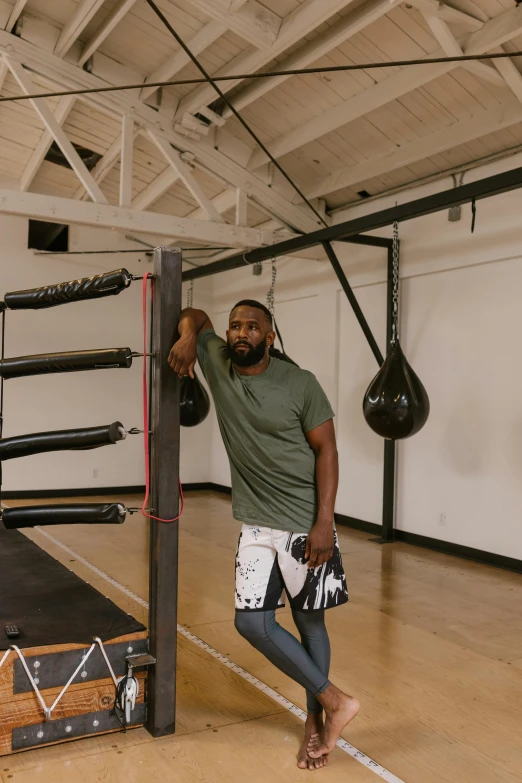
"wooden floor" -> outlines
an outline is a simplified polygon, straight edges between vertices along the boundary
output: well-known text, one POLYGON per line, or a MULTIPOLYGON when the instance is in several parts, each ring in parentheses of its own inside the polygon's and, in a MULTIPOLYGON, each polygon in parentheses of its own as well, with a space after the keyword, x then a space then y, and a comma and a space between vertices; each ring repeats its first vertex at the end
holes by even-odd
MULTIPOLYGON (((518 575, 402 544, 380 546, 367 540, 368 535, 340 527, 339 538, 350 589, 350 603, 327 614, 333 650, 331 680, 361 700, 361 713, 345 733, 346 739, 407 783, 519 783, 522 779, 522 578, 518 575)), ((302 727, 299 720, 191 642, 180 637, 178 729, 176 736, 154 741, 143 729, 23 753, 0 760, 1 783, 96 783, 140 783, 167 782, 200 783, 300 781, 312 773, 325 782, 373 783, 377 775, 337 748, 327 769, 313 773, 295 768, 295 756, 302 727)), ((238 523, 232 519, 229 497, 209 492, 189 493, 181 526, 179 622, 222 653, 301 707, 305 704, 302 689, 278 671, 234 632, 233 575, 238 523)), ((47 529, 53 536, 137 594, 147 600, 148 533, 146 521, 137 514, 123 525, 107 528, 67 527, 47 529)), ((34 530, 32 539, 140 620, 146 621, 146 610, 34 530)), ((288 610, 280 611, 280 622, 291 631, 293 625, 288 610)), ((128 506, 137 505, 139 498, 127 497, 128 506)))

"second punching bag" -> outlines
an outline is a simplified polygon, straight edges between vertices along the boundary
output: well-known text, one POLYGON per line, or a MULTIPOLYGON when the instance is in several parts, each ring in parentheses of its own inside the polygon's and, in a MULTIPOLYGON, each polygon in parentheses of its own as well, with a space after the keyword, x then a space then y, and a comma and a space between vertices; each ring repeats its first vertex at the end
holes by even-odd
POLYGON ((408 438, 417 433, 425 424, 429 416, 430 406, 428 395, 422 383, 407 361, 399 342, 398 323, 399 271, 399 253, 398 226, 395 222, 393 229, 393 310, 392 337, 386 358, 381 368, 367 389, 363 402, 363 411, 365 419, 372 430, 382 437, 391 440, 408 438))
POLYGON ((180 420, 181 426, 192 427, 197 425, 204 421, 208 414, 210 409, 210 403, 208 395, 206 391, 195 374, 194 379, 187 375, 181 379, 180 386, 180 420))
POLYGON ((390 348, 384 363, 365 394, 363 405, 363 411, 366 421, 373 431, 385 439, 395 440, 407 438, 417 433, 427 421, 430 409, 429 398, 423 385, 407 361, 397 339, 390 348))
MULTIPOLYGON (((204 421, 208 415, 210 408, 210 401, 207 393, 194 372, 194 379, 187 375, 182 378, 180 382, 180 425, 186 427, 192 427, 196 426, 204 421)), ((187 292, 187 308, 192 308, 193 304, 193 300, 194 280, 191 280, 189 288, 187 292)))

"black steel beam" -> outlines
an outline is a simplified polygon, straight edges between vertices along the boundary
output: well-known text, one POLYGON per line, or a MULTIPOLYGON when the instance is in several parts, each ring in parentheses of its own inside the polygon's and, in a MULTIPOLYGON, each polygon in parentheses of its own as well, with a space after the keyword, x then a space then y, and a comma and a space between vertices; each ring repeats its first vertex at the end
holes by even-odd
MULTIPOLYGON (((151 397, 152 406, 151 492, 151 514, 162 519, 172 519, 178 515, 179 503, 179 380, 168 366, 167 358, 175 338, 181 307, 181 251, 162 247, 154 250, 153 347, 151 397)), ((171 734, 175 731, 176 699, 177 592, 178 586, 178 522, 166 523, 151 520, 150 537, 150 559, 149 626, 150 652, 157 662, 150 670, 148 686, 147 730, 155 737, 171 734)))
POLYGON ((226 258, 183 273, 183 281, 211 275, 286 255, 293 254, 322 243, 345 239, 349 237, 391 225, 396 221, 401 222, 474 201, 511 191, 522 187, 522 168, 518 168, 432 195, 386 209, 290 239, 276 244, 238 253, 226 258))
POLYGON ((388 248, 392 246, 392 240, 387 238, 370 236, 368 235, 361 234, 341 239, 336 241, 377 247, 388 248))
POLYGON ((369 344, 372 351, 379 365, 383 364, 384 359, 370 328, 337 257, 330 243, 324 241, 323 247, 345 293, 351 305, 355 315, 369 344))

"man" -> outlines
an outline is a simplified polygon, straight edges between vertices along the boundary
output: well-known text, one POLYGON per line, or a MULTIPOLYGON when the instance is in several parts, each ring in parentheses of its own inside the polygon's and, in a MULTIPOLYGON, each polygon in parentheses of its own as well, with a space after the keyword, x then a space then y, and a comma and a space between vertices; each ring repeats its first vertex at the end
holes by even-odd
POLYGON ((243 522, 236 558, 236 629, 275 665, 306 688, 308 709, 304 741, 298 756, 298 768, 318 769, 325 766, 340 734, 359 709, 358 701, 329 683, 330 645, 324 621, 324 610, 344 603, 349 599, 334 523, 334 505, 338 480, 338 461, 331 406, 314 375, 275 355, 273 347, 275 336, 270 311, 257 301, 243 300, 236 305, 230 315, 227 342, 217 336, 205 312, 189 308, 182 312, 179 323, 180 338, 169 353, 169 365, 181 377, 193 374, 197 358, 213 395, 220 429, 230 462, 234 519, 243 522), (284 592, 288 595, 294 621, 301 636, 301 643, 276 622, 274 610, 284 605, 284 592))

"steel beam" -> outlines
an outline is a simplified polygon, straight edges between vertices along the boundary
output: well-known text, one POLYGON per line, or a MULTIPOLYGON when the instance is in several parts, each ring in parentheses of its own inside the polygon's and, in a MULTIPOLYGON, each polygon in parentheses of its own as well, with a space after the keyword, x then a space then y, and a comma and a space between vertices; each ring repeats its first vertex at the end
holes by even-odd
POLYGON ((290 254, 297 254, 301 251, 322 243, 346 239, 350 237, 391 225, 396 221, 401 222, 448 209, 453 206, 460 205, 508 192, 522 187, 522 168, 517 168, 484 179, 399 205, 290 239, 273 245, 235 254, 229 257, 183 273, 183 281, 207 276, 290 254))
POLYGON ((366 338, 379 366, 383 365, 384 359, 375 339, 345 274, 337 257, 330 243, 324 241, 323 246, 329 260, 338 278, 366 338))

